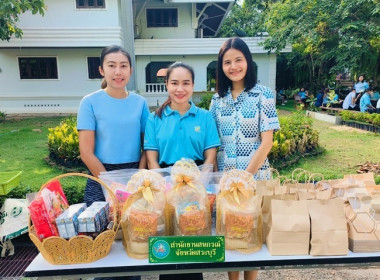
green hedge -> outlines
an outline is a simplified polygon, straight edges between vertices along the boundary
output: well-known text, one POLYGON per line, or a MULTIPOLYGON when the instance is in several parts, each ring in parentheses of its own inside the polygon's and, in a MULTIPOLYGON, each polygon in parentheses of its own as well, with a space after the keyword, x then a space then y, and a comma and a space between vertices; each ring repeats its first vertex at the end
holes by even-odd
POLYGON ((380 114, 375 113, 371 114, 366 112, 358 112, 346 110, 344 110, 340 112, 343 121, 354 121, 358 122, 367 123, 376 126, 380 126, 380 114))
MULTIPOLYGON (((319 147, 318 141, 319 137, 318 133, 312 127, 313 120, 305 115, 302 111, 298 111, 289 116, 279 117, 281 129, 273 134, 273 146, 268 156, 271 163, 280 162, 288 159, 295 154, 302 154, 311 152, 319 147)), ((81 163, 80 159, 78 139, 78 132, 76 129, 76 118, 70 117, 62 121, 59 126, 49 129, 48 142, 49 152, 50 158, 62 165, 69 163, 74 162, 74 167, 81 163)), ((211 99, 209 95, 205 95, 203 101, 202 106, 208 107, 211 99)))

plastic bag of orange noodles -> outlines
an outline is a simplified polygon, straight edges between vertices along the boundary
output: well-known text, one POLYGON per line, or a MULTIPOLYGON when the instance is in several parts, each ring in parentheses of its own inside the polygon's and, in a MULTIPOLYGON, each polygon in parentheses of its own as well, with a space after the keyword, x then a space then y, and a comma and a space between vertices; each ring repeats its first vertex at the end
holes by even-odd
POLYGON ((251 253, 260 250, 262 245, 262 223, 261 200, 259 196, 255 194, 255 182, 251 173, 240 170, 231 170, 224 174, 219 183, 220 191, 217 198, 217 210, 216 233, 225 236, 225 243, 226 249, 235 250, 245 253, 251 253))

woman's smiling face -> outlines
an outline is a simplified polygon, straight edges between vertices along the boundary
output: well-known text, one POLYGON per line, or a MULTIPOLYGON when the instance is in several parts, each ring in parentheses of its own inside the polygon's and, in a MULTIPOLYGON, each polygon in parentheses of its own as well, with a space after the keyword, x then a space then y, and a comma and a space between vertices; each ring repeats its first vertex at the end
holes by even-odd
POLYGON ((107 83, 107 88, 118 89, 125 89, 125 88, 129 81, 132 73, 132 69, 129 60, 123 53, 119 52, 110 53, 105 56, 103 64, 99 69, 100 73, 105 79, 107 83))
POLYGON ((224 74, 228 77, 227 78, 231 80, 233 84, 235 83, 239 83, 244 82, 245 77, 247 72, 247 61, 243 53, 241 51, 232 48, 225 52, 225 53, 223 57, 223 63, 222 61, 223 70, 224 74))
POLYGON ((180 107, 186 104, 188 104, 191 97, 193 93, 194 85, 191 74, 189 70, 183 67, 176 67, 171 72, 166 83, 168 93, 171 100, 171 105, 174 105, 175 108, 180 107))

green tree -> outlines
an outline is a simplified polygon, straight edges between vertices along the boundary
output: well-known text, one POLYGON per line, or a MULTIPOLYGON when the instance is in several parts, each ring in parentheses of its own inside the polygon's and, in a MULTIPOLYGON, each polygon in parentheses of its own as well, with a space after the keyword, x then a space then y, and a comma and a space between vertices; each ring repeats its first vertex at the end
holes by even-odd
POLYGON ((27 11, 31 11, 33 15, 38 13, 44 16, 45 5, 43 0, 1 0, 0 5, 0 40, 5 40, 9 41, 13 34, 16 38, 21 38, 23 34, 21 28, 17 27, 17 23, 19 20, 19 15, 27 11))
POLYGON ((380 42, 380 7, 379 0, 285 0, 285 1, 270 3, 265 13, 265 26, 270 36, 266 39, 265 46, 268 50, 280 51, 287 44, 292 44, 293 48, 302 55, 308 65, 310 81, 313 86, 325 83, 333 77, 336 73, 347 69, 355 76, 359 73, 363 73, 374 79, 374 84, 378 84, 379 74, 380 42))
POLYGON ((263 31, 263 26, 262 22, 261 11, 257 4, 255 2, 257 1, 248 0, 250 1, 244 1, 242 5, 235 3, 232 8, 222 26, 219 32, 218 37, 232 37, 236 36, 243 37, 251 37, 256 36, 259 32, 263 31))
POLYGON ((240 29, 249 36, 254 36, 264 31, 269 34, 264 45, 267 50, 279 53, 287 44, 291 44, 293 48, 293 53, 285 55, 287 69, 292 68, 292 84, 299 86, 307 85, 311 88, 316 88, 331 83, 338 72, 349 71, 353 77, 361 73, 373 79, 373 85, 379 85, 380 78, 380 0, 248 0, 244 0, 241 6, 235 4, 221 29, 220 36, 236 36, 232 28, 240 29))

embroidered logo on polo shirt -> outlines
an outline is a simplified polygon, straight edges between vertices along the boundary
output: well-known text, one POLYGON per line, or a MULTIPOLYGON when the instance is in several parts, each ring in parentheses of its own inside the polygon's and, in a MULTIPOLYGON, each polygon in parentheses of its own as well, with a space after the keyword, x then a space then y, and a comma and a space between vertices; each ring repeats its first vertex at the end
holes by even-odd
POLYGON ((200 132, 201 130, 200 126, 195 126, 194 129, 195 132, 200 132))

